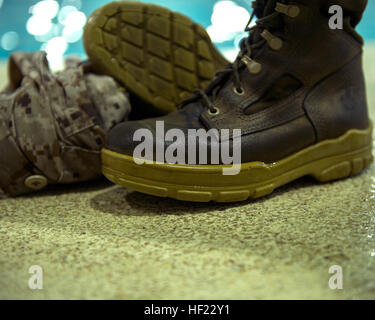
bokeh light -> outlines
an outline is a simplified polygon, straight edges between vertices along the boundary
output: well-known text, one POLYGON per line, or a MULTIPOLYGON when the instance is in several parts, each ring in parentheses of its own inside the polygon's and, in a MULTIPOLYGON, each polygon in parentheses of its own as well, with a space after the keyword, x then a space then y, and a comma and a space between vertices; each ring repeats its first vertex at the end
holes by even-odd
POLYGON ((1 38, 1 46, 4 50, 9 51, 16 49, 19 43, 19 35, 16 33, 18 32, 10 31, 8 32, 6 32, 1 38))
POLYGON ((28 19, 26 25, 26 29, 29 34, 34 36, 36 41, 41 42, 40 49, 47 51, 47 58, 52 69, 57 70, 63 68, 64 55, 69 48, 69 44, 77 42, 81 40, 83 33, 83 29, 87 19, 86 14, 79 10, 82 5, 82 1, 78 0, 66 0, 62 1, 60 6, 59 2, 52 0, 42 0, 28 8, 31 15, 28 19))
POLYGON ((52 23, 51 20, 47 19, 44 18, 39 16, 33 15, 28 20, 26 26, 27 32, 35 36, 40 36, 45 34, 49 32, 52 27, 52 23))
POLYGON ((219 43, 234 39, 239 33, 243 33, 243 31, 250 17, 249 12, 245 8, 238 5, 235 2, 226 0, 217 2, 214 6, 213 11, 211 18, 212 24, 206 29, 213 41, 219 43))
POLYGON ((63 37, 68 41, 66 42, 73 43, 79 41, 82 37, 83 33, 83 31, 82 29, 76 30, 71 30, 68 28, 64 28, 63 33, 62 32, 63 37))
POLYGON ((59 9, 59 5, 57 1, 49 0, 45 0, 39 2, 30 8, 31 13, 35 16, 41 18, 48 20, 50 20, 54 18, 57 14, 59 9))
POLYGON ((83 28, 86 22, 86 16, 83 12, 79 11, 75 11, 69 13, 64 20, 63 24, 65 25, 65 28, 69 28, 71 30, 75 30, 73 31, 79 30, 83 28))
MULTIPOLYGON (((211 20, 211 25, 207 27, 207 31, 213 41, 218 44, 224 43, 230 41, 233 43, 226 48, 222 50, 224 55, 228 60, 233 61, 237 55, 240 41, 247 36, 247 33, 243 31, 250 18, 250 14, 247 9, 237 4, 233 1, 223 0, 224 1, 219 1, 214 5, 211 20)), ((251 23, 254 24, 255 20, 251 23)))
POLYGON ((67 40, 63 37, 62 36, 58 36, 53 38, 46 43, 43 47, 47 54, 47 58, 50 65, 51 69, 55 70, 59 70, 63 68, 64 66, 64 61, 63 57, 68 47, 68 45, 67 40))
POLYGON ((67 6, 62 7, 58 15, 58 19, 59 23, 64 24, 69 14, 70 14, 77 11, 77 8, 73 6, 69 5, 67 6))
POLYGON ((41 43, 47 42, 54 37, 58 36, 62 32, 63 28, 64 27, 55 23, 52 23, 52 27, 50 29, 46 34, 38 36, 35 36, 35 39, 39 42, 43 42, 41 43))
MULTIPOLYGON (((0 58, 7 58, 12 50, 23 50, 28 51, 48 48, 57 40, 60 44, 60 50, 50 50, 49 60, 54 60, 54 65, 60 65, 55 61, 61 61, 64 55, 70 54, 78 54, 82 59, 86 58, 82 43, 83 28, 88 16, 97 8, 114 0, 0 0, 0 39, 2 43, 0 47, 0 58), (52 59, 53 54, 63 55, 52 59), (61 49, 66 47, 66 51, 61 49)), ((248 34, 243 31, 248 21, 251 10, 251 0, 140 0, 168 7, 172 10, 181 12, 204 26, 218 48, 229 60, 233 60, 237 54, 240 41, 248 34)), ((368 40, 375 39, 375 1, 369 1, 368 7, 365 13, 364 18, 358 28, 359 32, 368 40)))

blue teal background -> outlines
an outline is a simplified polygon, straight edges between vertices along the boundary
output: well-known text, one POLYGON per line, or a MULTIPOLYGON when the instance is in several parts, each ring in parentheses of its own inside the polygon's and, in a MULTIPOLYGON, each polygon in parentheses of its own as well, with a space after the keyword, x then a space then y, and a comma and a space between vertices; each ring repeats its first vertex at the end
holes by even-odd
MULTIPOLYGON (((34 36, 28 33, 26 29, 26 22, 31 16, 29 8, 40 0, 0 0, 0 39, 8 32, 16 32, 18 36, 17 39, 17 45, 13 48, 5 51, 0 42, 0 58, 5 58, 14 50, 24 50, 28 51, 41 49, 42 43, 37 41, 34 36)), ((147 0, 146 2, 151 2, 168 7, 173 10, 179 11, 189 16, 196 21, 207 27, 209 26, 213 8, 217 0, 147 0)), ((375 40, 375 0, 370 0, 364 18, 358 28, 359 32, 363 35, 366 40, 375 40)), ((87 16, 98 7, 106 3, 111 2, 110 0, 58 0, 60 8, 67 4, 73 4, 75 3, 79 5, 79 10, 84 12, 87 16)), ((66 54, 76 53, 83 56, 84 53, 81 41, 69 44, 66 54)), ((237 4, 251 10, 251 0, 235 0, 237 4)), ((231 46, 234 47, 233 41, 230 42, 217 44, 220 50, 231 46)), ((57 17, 53 20, 57 21, 57 17)))

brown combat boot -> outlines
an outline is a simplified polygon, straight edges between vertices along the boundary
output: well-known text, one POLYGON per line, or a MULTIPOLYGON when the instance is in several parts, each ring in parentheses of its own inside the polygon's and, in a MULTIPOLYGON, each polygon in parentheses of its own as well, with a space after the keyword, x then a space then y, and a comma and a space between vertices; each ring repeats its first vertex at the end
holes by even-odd
POLYGON ((133 110, 137 113, 142 113, 149 116, 165 114, 176 110, 178 105, 192 94, 194 88, 206 88, 217 70, 224 68, 228 63, 224 57, 218 52, 204 28, 187 17, 178 13, 157 5, 138 2, 123 1, 109 3, 98 9, 88 19, 83 37, 85 49, 96 72, 112 76, 134 95, 139 106, 133 110))
POLYGON ((343 178, 356 174, 369 166, 372 161, 372 126, 368 116, 364 78, 362 68, 362 39, 353 28, 358 24, 368 0, 278 0, 257 1, 253 4, 258 19, 255 27, 249 30, 249 37, 242 42, 241 50, 235 62, 228 68, 219 73, 205 91, 198 90, 196 97, 187 102, 184 108, 165 117, 125 123, 116 126, 109 134, 106 147, 102 153, 104 175, 114 182, 138 191, 158 196, 193 201, 237 201, 269 195, 274 189, 300 177, 310 175, 322 182, 343 178), (329 5, 341 5, 343 10, 343 29, 330 29, 329 5), (196 132, 208 131, 209 139, 203 139, 203 135, 196 132), (148 141, 153 136, 153 143, 150 148, 148 141), (230 166, 239 162, 241 167, 230 166), (218 149, 222 158, 218 160, 218 149), (234 156, 228 158, 228 152, 234 156))

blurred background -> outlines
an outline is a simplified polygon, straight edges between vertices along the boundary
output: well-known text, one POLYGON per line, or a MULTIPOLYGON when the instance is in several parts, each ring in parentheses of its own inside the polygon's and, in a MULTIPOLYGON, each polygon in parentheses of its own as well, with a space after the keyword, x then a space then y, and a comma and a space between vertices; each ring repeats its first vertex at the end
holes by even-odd
MULTIPOLYGON (((63 56, 69 54, 75 54, 84 59, 85 55, 81 41, 83 29, 88 16, 98 7, 112 0, 0 0, 0 60, 6 59, 12 51, 17 50, 33 51, 38 50, 46 50, 50 64, 53 69, 60 69, 63 65, 63 56)), ((205 27, 215 43, 224 55, 229 59, 233 59, 236 55, 239 43, 245 34, 243 30, 249 18, 249 12, 251 12, 251 0, 232 0, 147 0, 143 2, 149 2, 169 7, 170 9, 184 13, 205 27)), ((375 40, 375 1, 371 0, 363 20, 358 29, 367 41, 375 40)))

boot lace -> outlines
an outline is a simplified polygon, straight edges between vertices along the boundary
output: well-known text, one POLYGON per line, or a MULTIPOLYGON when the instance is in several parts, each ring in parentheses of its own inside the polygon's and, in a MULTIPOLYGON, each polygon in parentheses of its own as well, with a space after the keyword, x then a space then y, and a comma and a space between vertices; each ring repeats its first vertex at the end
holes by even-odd
POLYGON ((250 34, 241 41, 239 54, 233 63, 228 65, 226 68, 217 72, 213 80, 205 90, 197 89, 194 92, 194 96, 182 103, 182 107, 199 99, 208 110, 209 115, 217 115, 221 112, 218 108, 213 106, 213 102, 226 80, 232 77, 233 85, 233 90, 236 95, 244 95, 245 91, 242 85, 240 75, 240 71, 246 67, 251 74, 257 74, 261 72, 262 68, 261 64, 255 61, 253 58, 254 53, 266 43, 275 51, 280 50, 283 44, 282 40, 272 34, 269 30, 277 30, 283 27, 283 21, 280 16, 283 14, 293 18, 299 15, 299 8, 295 5, 287 5, 285 0, 278 1, 272 13, 262 16, 267 0, 257 0, 252 2, 253 11, 244 31, 250 34), (260 17, 256 22, 256 26, 249 27, 255 16, 260 17))

